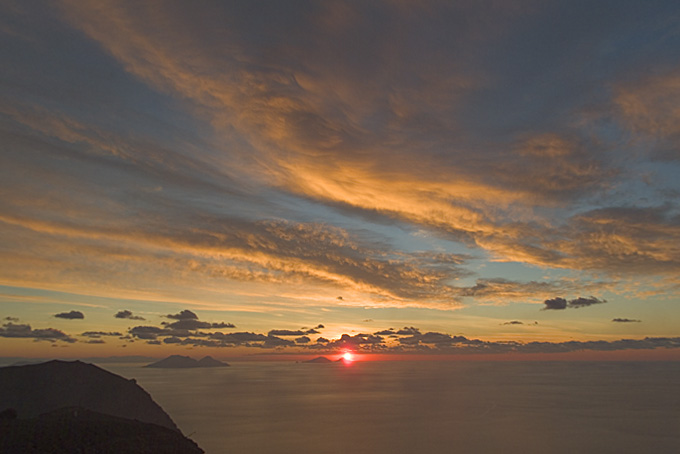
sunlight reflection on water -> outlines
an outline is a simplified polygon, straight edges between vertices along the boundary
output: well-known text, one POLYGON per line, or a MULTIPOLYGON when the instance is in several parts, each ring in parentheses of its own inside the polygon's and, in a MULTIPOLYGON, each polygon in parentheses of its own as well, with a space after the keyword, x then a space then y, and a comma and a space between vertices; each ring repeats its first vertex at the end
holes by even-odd
POLYGON ((342 364, 304 364, 289 362, 234 362, 230 368, 168 370, 106 365, 107 369, 138 381, 171 416, 186 435, 190 435, 208 454, 277 453, 506 453, 680 453, 680 363, 624 363, 556 362, 552 363, 470 362, 361 362, 345 368, 342 364))

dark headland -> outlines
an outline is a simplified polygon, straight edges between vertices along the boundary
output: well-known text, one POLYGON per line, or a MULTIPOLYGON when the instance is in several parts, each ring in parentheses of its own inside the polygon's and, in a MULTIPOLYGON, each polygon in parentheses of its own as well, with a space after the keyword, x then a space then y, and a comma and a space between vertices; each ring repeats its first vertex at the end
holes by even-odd
POLYGON ((155 368, 202 368, 223 367, 227 367, 230 365, 208 356, 206 356, 198 361, 188 356, 172 355, 171 356, 156 362, 147 365, 144 367, 155 368))
POLYGON ((0 453, 73 453, 122 453, 126 452, 147 453, 199 453, 203 452, 193 441, 183 436, 173 421, 151 397, 133 380, 129 380, 89 364, 78 361, 70 362, 56 360, 34 365, 0 367, 0 453))

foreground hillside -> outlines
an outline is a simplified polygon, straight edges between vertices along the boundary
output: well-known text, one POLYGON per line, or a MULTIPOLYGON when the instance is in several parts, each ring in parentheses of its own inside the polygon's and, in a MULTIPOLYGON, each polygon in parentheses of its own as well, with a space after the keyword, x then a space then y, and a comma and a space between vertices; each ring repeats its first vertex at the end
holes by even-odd
POLYGON ((98 453, 119 452, 156 453, 199 453, 203 452, 194 442, 183 436, 173 421, 134 380, 128 380, 90 364, 79 362, 50 361, 40 364, 0 368, 0 453, 63 452, 98 453))

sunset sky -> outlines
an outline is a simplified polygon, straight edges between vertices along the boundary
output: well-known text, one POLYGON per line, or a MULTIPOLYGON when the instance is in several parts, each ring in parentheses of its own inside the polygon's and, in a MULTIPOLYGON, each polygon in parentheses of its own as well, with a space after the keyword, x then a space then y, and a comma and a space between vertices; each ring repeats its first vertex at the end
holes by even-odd
POLYGON ((67 0, 50 2, 7 0, 0 4, 0 356, 212 355, 218 357, 284 352, 474 353, 637 352, 637 357, 680 358, 680 6, 674 1, 234 1, 220 2, 67 0))

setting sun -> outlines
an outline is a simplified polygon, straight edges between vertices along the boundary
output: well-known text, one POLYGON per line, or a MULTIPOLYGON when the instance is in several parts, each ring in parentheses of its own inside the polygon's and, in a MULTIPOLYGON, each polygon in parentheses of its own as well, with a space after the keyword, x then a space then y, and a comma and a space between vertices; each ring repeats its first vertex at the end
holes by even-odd
POLYGON ((354 360, 354 355, 350 352, 345 352, 342 357, 344 361, 350 361, 350 362, 354 360))

